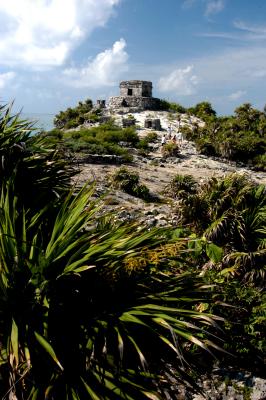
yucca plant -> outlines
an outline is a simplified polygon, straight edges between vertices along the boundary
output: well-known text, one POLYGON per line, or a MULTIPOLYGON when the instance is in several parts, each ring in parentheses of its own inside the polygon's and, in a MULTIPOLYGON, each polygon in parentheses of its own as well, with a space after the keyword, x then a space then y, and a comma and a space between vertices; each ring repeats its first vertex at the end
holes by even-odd
POLYGON ((232 174, 222 178, 213 178, 199 188, 196 194, 181 203, 181 212, 183 216, 183 221, 189 222, 199 235, 204 235, 207 239, 224 248, 225 254, 223 265, 229 273, 236 275, 241 279, 248 280, 263 284, 265 276, 266 254, 266 238, 265 223, 266 219, 265 208, 266 206, 265 185, 257 185, 249 180, 245 175, 232 174))
POLYGON ((17 208, 18 200, 14 194, 13 183, 9 182, 2 189, 0 201, 0 366, 1 398, 6 399, 11 392, 14 399, 119 399, 153 399, 160 398, 160 383, 170 361, 176 372, 175 378, 191 384, 190 372, 194 367, 187 364, 186 353, 190 347, 195 345, 206 350, 217 348, 204 328, 216 327, 216 317, 200 312, 194 307, 202 301, 206 302, 208 290, 199 279, 186 275, 179 276, 167 270, 166 259, 161 269, 144 256, 148 248, 155 248, 168 240, 168 234, 162 230, 148 231, 139 230, 136 226, 125 226, 108 224, 108 229, 103 222, 98 229, 95 217, 98 209, 98 205, 90 200, 93 188, 85 188, 74 196, 71 191, 58 211, 53 225, 48 231, 42 209, 35 215, 22 208, 17 208), (146 263, 134 269, 129 268, 137 257, 144 257, 146 263))
POLYGON ((14 184, 14 190, 19 202, 23 203, 26 207, 34 211, 56 201, 69 189, 71 178, 76 172, 70 164, 65 161, 62 155, 62 150, 46 143, 38 132, 33 123, 27 120, 22 120, 20 114, 12 114, 12 108, 13 104, 0 106, 0 178, 1 182, 8 182, 12 177, 14 184))

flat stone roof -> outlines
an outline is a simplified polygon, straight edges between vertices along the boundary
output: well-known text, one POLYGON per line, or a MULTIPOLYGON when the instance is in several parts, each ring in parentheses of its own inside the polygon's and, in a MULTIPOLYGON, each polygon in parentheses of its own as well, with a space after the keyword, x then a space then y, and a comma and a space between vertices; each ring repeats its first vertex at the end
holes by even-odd
POLYGON ((120 86, 123 85, 129 85, 127 84, 134 85, 138 85, 145 84, 152 85, 152 82, 151 81, 137 80, 130 80, 126 81, 122 81, 120 82, 120 86))

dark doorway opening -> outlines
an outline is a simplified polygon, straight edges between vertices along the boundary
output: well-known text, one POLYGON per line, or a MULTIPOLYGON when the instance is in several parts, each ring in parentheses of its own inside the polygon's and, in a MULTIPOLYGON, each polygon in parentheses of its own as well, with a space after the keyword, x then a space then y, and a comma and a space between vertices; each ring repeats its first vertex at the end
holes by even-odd
POLYGON ((132 96, 133 94, 133 90, 129 88, 128 91, 127 95, 128 93, 128 96, 132 96))

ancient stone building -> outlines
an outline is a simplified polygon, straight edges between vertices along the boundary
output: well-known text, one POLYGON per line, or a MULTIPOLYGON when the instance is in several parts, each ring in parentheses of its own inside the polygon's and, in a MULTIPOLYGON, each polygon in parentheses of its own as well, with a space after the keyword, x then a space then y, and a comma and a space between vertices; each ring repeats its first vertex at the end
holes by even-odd
POLYGON ((120 84, 120 96, 125 97, 129 96, 148 97, 152 97, 152 82, 146 81, 142 81, 134 80, 132 81, 122 81, 120 84))
POLYGON ((150 128, 156 130, 161 130, 161 126, 160 119, 148 118, 146 118, 144 122, 144 127, 149 129, 150 128))
POLYGON ((105 105, 106 101, 101 99, 97 99, 96 104, 96 108, 101 109, 105 108, 106 104, 105 105))
POLYGON ((122 81, 120 84, 120 96, 115 96, 110 98, 108 105, 110 109, 117 109, 122 108, 129 111, 156 110, 158 110, 160 105, 160 100, 152 97, 152 82, 148 81, 134 80, 129 81, 122 81))

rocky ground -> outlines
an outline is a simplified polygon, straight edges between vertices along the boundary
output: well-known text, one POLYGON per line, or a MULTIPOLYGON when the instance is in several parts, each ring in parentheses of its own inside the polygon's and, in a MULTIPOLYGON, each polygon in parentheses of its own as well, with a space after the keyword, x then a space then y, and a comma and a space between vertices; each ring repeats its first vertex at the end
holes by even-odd
MULTIPOLYGON (((161 155, 161 136, 167 132, 167 128, 171 124, 172 132, 177 132, 179 123, 182 126, 196 124, 203 124, 200 120, 182 115, 180 122, 171 120, 169 112, 157 112, 145 111, 140 113, 132 113, 137 122, 139 136, 143 137, 151 131, 143 128, 145 118, 160 118, 162 130, 157 132, 158 136, 157 142, 151 145, 150 152, 147 157, 143 157, 137 154, 137 150, 131 149, 134 159, 132 163, 126 166, 128 169, 138 173, 140 177, 140 183, 146 185, 149 189, 152 195, 162 200, 165 200, 163 193, 164 188, 173 178, 177 174, 191 174, 197 181, 202 182, 212 177, 223 177, 228 174, 234 173, 245 174, 257 183, 266 184, 266 173, 253 171, 246 166, 209 157, 198 154, 193 143, 185 140, 180 143, 180 156, 166 159, 161 155)), ((117 190, 110 189, 110 176, 122 165, 116 164, 83 163, 79 165, 80 171, 75 181, 79 186, 88 181, 97 181, 97 190, 99 194, 106 193, 106 207, 108 211, 116 211, 117 218, 121 220, 128 220, 137 219, 149 226, 162 226, 179 224, 175 213, 174 204, 170 201, 164 201, 161 203, 147 203, 142 200, 117 190)), ((114 116, 117 123, 120 124, 124 114, 116 114, 114 116)))

